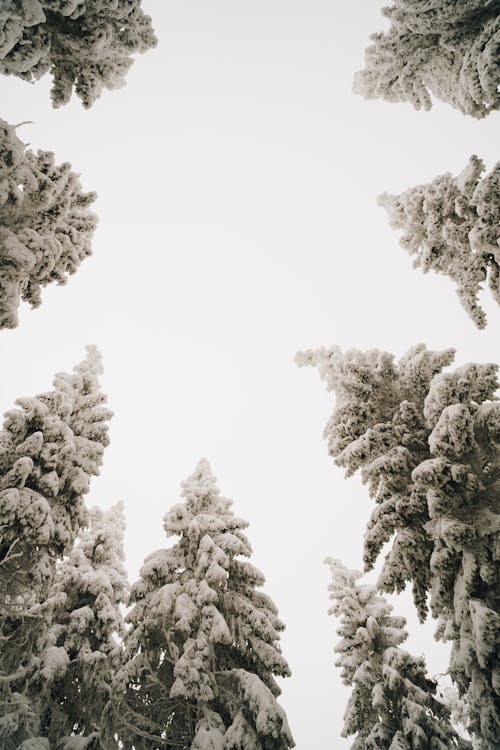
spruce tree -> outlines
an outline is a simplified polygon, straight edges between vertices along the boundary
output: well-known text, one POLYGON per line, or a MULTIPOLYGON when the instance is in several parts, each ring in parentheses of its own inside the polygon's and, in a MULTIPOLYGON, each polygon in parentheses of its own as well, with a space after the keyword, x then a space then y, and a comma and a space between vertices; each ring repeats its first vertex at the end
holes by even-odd
POLYGON ((121 665, 122 641, 124 634, 124 626, 120 606, 125 603, 128 586, 123 563, 123 536, 125 527, 122 503, 105 512, 95 507, 89 513, 89 528, 81 533, 68 558, 58 567, 51 592, 55 605, 51 614, 51 624, 48 630, 41 659, 43 667, 37 679, 31 686, 31 692, 38 696, 41 707, 43 733, 54 745, 58 740, 61 750, 74 744, 71 734, 82 736, 82 742, 113 737, 113 727, 109 726, 107 709, 110 699, 110 688, 114 673, 121 665))
POLYGON ((62 592, 51 592, 57 564, 71 549, 77 535, 87 522, 87 513, 84 501, 91 477, 99 474, 104 448, 108 443, 108 421, 112 413, 103 405, 106 399, 100 389, 98 377, 102 370, 99 355, 94 347, 89 347, 87 358, 74 368, 73 374, 56 374, 52 391, 30 398, 17 399, 18 407, 6 413, 3 428, 0 433, 0 744, 2 748, 15 750, 23 740, 35 736, 40 729, 40 718, 27 694, 28 687, 44 668, 40 656, 54 608, 66 597, 62 592))
POLYGON ((259 590, 265 578, 247 559, 252 552, 243 530, 249 524, 232 514, 231 501, 221 496, 207 461, 201 460, 193 474, 182 485, 182 500, 163 517, 166 534, 181 537, 173 546, 157 551, 146 558, 139 580, 132 588, 130 601, 133 607, 127 618, 131 627, 125 642, 126 663, 115 683, 115 714, 124 748, 182 748, 190 750, 285 750, 293 745, 285 714, 275 699, 281 693, 274 678, 291 674, 278 646, 279 636, 284 627, 270 598, 259 590))
POLYGON ((495 300, 500 306, 500 161, 482 178, 484 163, 477 156, 472 156, 463 171, 455 178, 449 173, 437 177, 429 184, 418 185, 398 195, 383 194, 378 201, 388 212, 391 226, 404 231, 400 244, 415 258, 413 267, 419 267, 425 273, 431 270, 449 276, 457 285, 457 291, 461 304, 478 327, 485 328, 487 318, 476 300, 482 285, 488 278, 488 285, 495 300))
POLYGON ((96 224, 96 216, 88 210, 96 195, 82 192, 78 177, 67 162, 57 166, 52 152, 42 151, 35 153, 26 147, 17 136, 14 128, 0 119, 0 328, 13 328, 18 324, 17 309, 21 298, 37 308, 41 303, 41 288, 51 283, 65 284, 69 274, 74 274, 82 261, 91 254, 91 241, 96 224))
POLYGON ((459 737, 450 723, 449 710, 436 697, 437 683, 427 677, 424 657, 416 658, 400 647, 407 637, 404 618, 393 615, 391 605, 377 593, 376 587, 358 583, 361 573, 346 568, 339 560, 327 559, 332 575, 329 591, 333 604, 329 612, 340 620, 340 625, 337 632, 341 639, 334 651, 340 655, 335 665, 341 668, 343 683, 353 687, 344 715, 343 738, 356 734, 351 750, 387 749, 404 750, 467 748, 471 746, 459 737))
POLYGON ((104 88, 114 89, 124 85, 125 75, 133 61, 130 55, 137 52, 145 52, 156 44, 150 17, 144 14, 141 8, 142 0, 71 0, 67 1, 41 0, 9 0, 0 12, 0 72, 34 82, 50 71, 53 78, 51 97, 55 108, 69 102, 73 88, 85 108, 91 107, 104 88))
POLYGON ((431 109, 431 94, 464 113, 476 118, 482 118, 500 107, 500 67, 498 53, 500 34, 500 3, 495 0, 423 0, 393 0, 392 4, 381 11, 389 19, 390 25, 388 31, 372 34, 372 43, 365 52, 365 69, 355 75, 354 91, 370 99, 381 98, 391 102, 409 101, 416 109, 431 109))
POLYGON ((433 616, 439 618, 438 637, 453 641, 449 672, 462 693, 467 695, 471 718, 470 731, 482 740, 484 750, 494 750, 500 730, 498 703, 500 688, 496 634, 500 623, 498 594, 500 590, 498 570, 500 473, 500 403, 495 400, 498 367, 492 364, 468 364, 446 373, 440 371, 454 360, 454 351, 433 352, 418 344, 396 363, 392 355, 376 350, 365 352, 354 350, 344 353, 337 347, 301 353, 297 357, 299 364, 317 365, 328 389, 336 392, 336 407, 324 431, 330 453, 336 464, 346 469, 347 477, 359 470, 376 504, 364 537, 365 569, 372 568, 384 544, 392 539, 392 546, 385 559, 379 581, 381 591, 400 592, 412 581, 414 599, 421 620, 426 617, 428 592, 433 616))

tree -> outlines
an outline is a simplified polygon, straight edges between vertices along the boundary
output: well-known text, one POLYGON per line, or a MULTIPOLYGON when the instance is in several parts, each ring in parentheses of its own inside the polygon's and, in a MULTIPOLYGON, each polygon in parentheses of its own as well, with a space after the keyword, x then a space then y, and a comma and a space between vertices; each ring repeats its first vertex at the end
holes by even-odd
POLYGON ((452 748, 470 748, 470 744, 461 739, 450 724, 448 709, 436 697, 437 683, 427 677, 424 657, 416 658, 399 646, 407 639, 405 618, 392 615, 392 606, 377 593, 376 587, 357 583, 360 573, 344 567, 340 561, 329 558, 327 562, 331 570, 330 599, 334 602, 329 612, 341 621, 337 633, 342 638, 334 649, 339 656, 336 665, 342 669, 343 684, 354 687, 343 716, 345 721, 342 736, 356 735, 352 748, 356 750, 382 749, 393 750, 417 750, 431 747, 435 750, 448 750, 452 748))
POLYGON ((0 743, 5 750, 16 749, 27 734, 27 739, 39 732, 39 717, 26 694, 28 685, 44 667, 39 659, 54 608, 60 606, 63 594, 51 591, 57 564, 71 549, 77 535, 87 522, 87 513, 84 501, 91 477, 99 474, 104 448, 108 443, 108 421, 112 413, 103 405, 106 399, 100 389, 98 377, 102 370, 99 354, 94 347, 89 347, 86 359, 74 368, 73 374, 56 374, 52 391, 30 398, 17 399, 18 408, 8 411, 0 436, 0 743))
POLYGON ((498 697, 500 689, 495 637, 499 622, 498 577, 500 470, 500 405, 494 395, 498 385, 496 365, 470 363, 447 373, 440 372, 454 360, 453 349, 435 353, 418 344, 396 363, 392 355, 376 350, 343 352, 337 347, 298 354, 298 364, 318 366, 328 388, 336 393, 335 409, 324 431, 329 450, 336 464, 346 469, 347 477, 359 470, 376 504, 364 536, 364 568, 372 568, 384 544, 392 539, 392 546, 385 559, 378 584, 383 592, 401 592, 411 580, 414 600, 421 620, 426 617, 428 592, 432 614, 440 620, 437 637, 453 641, 449 670, 462 695, 467 694, 471 718, 470 732, 481 738, 485 749, 494 749, 499 731, 498 697))
POLYGON ((498 45, 500 37, 500 5, 498 0, 468 0, 458 3, 454 0, 393 0, 392 4, 381 11, 390 21, 389 30, 371 35, 372 43, 365 52, 365 69, 355 74, 354 91, 370 99, 381 98, 391 102, 409 101, 416 109, 431 109, 431 93, 463 113, 480 119, 500 107, 500 66, 498 58, 498 45))
POLYGON ((181 538, 172 546, 149 555, 131 592, 132 611, 126 617, 132 627, 126 636, 125 651, 126 664, 119 674, 115 686, 118 734, 125 748, 183 748, 190 750, 285 750, 293 745, 285 714, 275 699, 281 692, 273 677, 291 674, 278 645, 279 635, 284 627, 270 598, 257 589, 265 582, 262 574, 242 557, 250 557, 251 548, 242 530, 249 524, 233 515, 231 501, 221 496, 207 461, 201 460, 191 477, 183 483, 182 502, 174 506, 163 518, 166 535, 177 535, 181 538))
MULTIPOLYGON (((438 687, 438 699, 445 704, 450 713, 450 720, 453 726, 463 739, 471 743, 472 750, 481 750, 480 741, 476 739, 471 741, 467 728, 470 724, 469 708, 465 700, 461 698, 458 691, 455 686, 441 684, 438 687)), ((440 675, 439 677, 447 678, 447 675, 440 675)))
POLYGON ((64 736, 70 749, 73 741, 70 735, 74 734, 86 740, 108 736, 112 739, 114 732, 106 723, 111 684, 114 672, 121 666, 122 640, 125 632, 120 606, 125 603, 128 585, 123 563, 123 537, 125 526, 122 503, 106 511, 96 508, 91 509, 89 528, 81 533, 68 558, 58 567, 51 592, 55 605, 51 614, 51 624, 48 630, 41 659, 43 667, 31 687, 31 692, 38 696, 41 707, 43 733, 54 745, 58 740, 61 750, 66 746, 63 742, 64 736))
POLYGON ((125 75, 133 61, 130 55, 136 52, 144 52, 156 45, 150 17, 141 10, 142 0, 65 0, 8 0, 0 15, 0 72, 34 82, 50 71, 53 77, 51 96, 55 108, 69 102, 74 87, 84 107, 89 108, 101 94, 104 88, 113 89, 123 86, 125 75))
POLYGON ((41 288, 52 282, 64 285, 69 274, 75 273, 83 259, 91 254, 91 240, 96 224, 96 216, 88 210, 95 197, 95 193, 83 193, 78 177, 67 162, 56 166, 52 152, 28 150, 16 135, 15 128, 0 119, 0 328, 13 328, 18 324, 17 309, 21 298, 35 307, 41 305, 41 288))
POLYGON ((472 156, 463 171, 455 178, 449 173, 437 177, 430 183, 413 187, 397 196, 384 193, 378 201, 388 212, 391 226, 404 231, 400 244, 414 257, 414 267, 420 267, 424 273, 433 270, 448 276, 457 283, 457 291, 461 304, 478 327, 485 328, 486 317, 477 300, 481 285, 488 279, 488 284, 495 300, 500 306, 500 161, 495 165, 489 174, 481 178, 485 165, 477 156, 472 156))

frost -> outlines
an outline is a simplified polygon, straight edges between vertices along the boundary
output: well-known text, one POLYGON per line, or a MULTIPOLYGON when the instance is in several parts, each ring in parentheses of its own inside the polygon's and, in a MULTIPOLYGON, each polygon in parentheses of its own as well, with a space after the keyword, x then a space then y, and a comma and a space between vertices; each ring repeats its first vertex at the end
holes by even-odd
POLYGON ((391 102, 409 101, 416 109, 431 109, 431 93, 466 114, 479 119, 500 107, 499 85, 498 44, 500 21, 497 4, 480 0, 469 0, 458 3, 453 0, 430 0, 426 2, 408 2, 404 0, 393 0, 391 5, 384 8, 383 12, 391 24, 388 31, 372 34, 372 43, 365 52, 365 69, 355 75, 354 90, 369 99, 382 98, 391 102))
POLYGON ((387 210, 392 228, 404 231, 399 244, 415 259, 413 265, 426 273, 430 270, 447 276, 456 283, 459 300, 468 314, 480 329, 486 326, 486 317, 478 302, 478 296, 486 281, 494 299, 500 306, 500 161, 485 176, 481 176, 485 168, 484 163, 476 156, 471 156, 466 168, 455 178, 449 173, 438 176, 430 183, 415 186, 398 195, 383 194, 379 198, 379 204, 387 210))
POLYGON ((58 2, 51 0, 24 0, 9 4, 0 11, 0 73, 15 75, 27 81, 36 81, 49 71, 53 77, 51 96, 53 105, 57 107, 68 102, 74 88, 84 107, 90 107, 100 95, 104 88, 115 89, 125 84, 124 76, 132 63, 131 53, 147 51, 157 43, 148 17, 141 9, 142 0, 116 0, 111 3, 105 0, 58 2))

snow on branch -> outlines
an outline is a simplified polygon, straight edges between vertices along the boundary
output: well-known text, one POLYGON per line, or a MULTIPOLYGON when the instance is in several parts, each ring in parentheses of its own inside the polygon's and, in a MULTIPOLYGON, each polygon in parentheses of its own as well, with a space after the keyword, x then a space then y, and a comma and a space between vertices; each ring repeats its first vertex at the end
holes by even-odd
POLYGON ((35 308, 41 304, 41 289, 51 283, 65 284, 69 275, 74 274, 83 260, 92 253, 91 242, 98 218, 88 209, 96 197, 95 193, 83 193, 78 177, 67 163, 57 165, 51 152, 39 151, 35 154, 22 143, 12 126, 0 119, 0 328, 15 328, 18 323, 17 311, 21 298, 35 308))
POLYGON ((500 39, 500 14, 497 0, 409 0, 394 0, 383 12, 390 22, 389 30, 371 35, 372 44, 365 51, 365 68, 356 74, 354 81, 354 91, 370 99, 382 98, 390 102, 409 102, 417 109, 430 109, 432 105, 431 93, 467 115, 481 119, 500 107, 500 65, 498 51, 500 39))
POLYGON ((457 178, 448 173, 439 176, 429 183, 415 186, 398 195, 382 194, 377 201, 388 213, 392 228, 404 230, 399 244, 415 259, 413 265, 426 273, 430 270, 447 276, 456 283, 459 301, 478 328, 486 327, 486 317, 478 302, 478 295, 486 281, 495 301, 500 305, 500 162, 487 174, 482 176, 486 165, 474 154, 457 178))
POLYGON ((104 88, 115 89, 125 85, 125 76, 133 61, 131 54, 146 51, 155 46, 156 42, 150 19, 141 9, 142 0, 33 0, 18 2, 8 1, 0 11, 0 72, 33 82, 50 72, 53 78, 51 96, 54 107, 58 107, 68 102, 74 89, 85 108, 91 107, 104 88))

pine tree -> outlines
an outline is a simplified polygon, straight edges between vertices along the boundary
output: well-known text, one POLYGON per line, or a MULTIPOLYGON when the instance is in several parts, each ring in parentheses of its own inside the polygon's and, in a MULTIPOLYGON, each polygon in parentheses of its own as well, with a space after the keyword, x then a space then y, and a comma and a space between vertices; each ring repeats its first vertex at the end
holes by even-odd
MULTIPOLYGON (((468 705, 464 699, 460 697, 459 693, 456 687, 449 684, 438 686, 438 697, 441 703, 445 704, 450 714, 450 720, 452 724, 461 737, 469 742, 471 738, 466 728, 470 725, 470 715, 468 705)), ((477 739, 472 741, 471 746, 474 750, 481 750, 479 741, 477 739)), ((448 675, 439 675, 445 679, 448 675)))
POLYGON ((477 300, 481 285, 487 280, 494 298, 500 306, 500 161, 483 179, 484 164, 478 157, 472 156, 463 171, 454 179, 450 173, 439 176, 430 183, 413 187, 398 196, 383 194, 378 201, 388 212, 391 226, 404 231, 400 244, 415 258, 414 267, 420 267, 424 273, 433 270, 448 276, 457 283, 457 291, 461 304, 478 327, 485 328, 486 317, 477 300))
POLYGON ((328 611, 341 621, 337 633, 342 638, 334 650, 340 655, 335 665, 342 669, 343 684, 354 687, 344 714, 343 738, 356 734, 352 750, 386 749, 403 750, 467 748, 471 745, 462 740, 456 733, 449 721, 449 710, 436 697, 437 683, 427 677, 424 657, 416 658, 399 646, 407 639, 405 618, 392 615, 392 606, 378 594, 375 586, 358 584, 361 573, 345 568, 339 560, 327 559, 333 577, 329 589, 333 607, 328 611))
POLYGON ((390 20, 390 29, 371 36, 372 43, 365 52, 365 69, 355 74, 354 91, 370 99, 381 98, 391 102, 409 101, 416 109, 431 109, 431 93, 460 111, 475 118, 482 118, 500 107, 500 67, 498 53, 500 34, 500 3, 495 0, 423 0, 395 0, 381 12, 390 20))
POLYGON ((110 690, 114 672, 121 666, 121 644, 124 634, 124 626, 120 606, 124 604, 128 588, 126 573, 123 566, 123 536, 125 527, 122 503, 105 512, 95 507, 90 512, 90 528, 82 532, 69 557, 58 568, 51 592, 55 602, 41 660, 43 666, 38 678, 30 687, 42 704, 42 729, 45 736, 62 750, 66 747, 62 738, 66 737, 68 748, 72 743, 71 734, 81 735, 84 740, 114 735, 113 729, 106 724, 110 690))
POLYGON ((131 592, 132 611, 126 616, 132 627, 126 638, 126 664, 119 674, 115 686, 118 734, 126 749, 181 748, 188 750, 283 750, 293 746, 285 715, 275 699, 281 692, 273 677, 290 675, 289 668, 279 649, 279 634, 284 627, 270 598, 257 589, 265 582, 262 574, 244 558, 250 556, 251 548, 242 530, 249 524, 233 515, 230 501, 221 496, 207 461, 202 460, 191 477, 183 483, 182 502, 174 506, 164 517, 165 532, 181 537, 174 545, 149 555, 131 592))
POLYGON ((37 308, 41 302, 41 288, 52 282, 64 285, 69 274, 75 273, 83 259, 91 254, 91 240, 96 224, 96 216, 88 210, 96 195, 82 192, 78 177, 67 162, 56 166, 52 152, 40 151, 34 152, 26 148, 15 133, 15 129, 0 119, 0 328, 13 328, 18 324, 17 309, 21 298, 37 308))
POLYGON ((413 348, 396 364, 392 355, 376 350, 365 352, 354 350, 344 353, 337 347, 298 354, 298 363, 318 366, 329 390, 336 392, 336 407, 324 431, 330 454, 349 476, 359 470, 376 504, 363 540, 365 569, 372 568, 384 544, 392 539, 392 547, 386 556, 378 584, 382 592, 401 592, 411 580, 415 603, 421 619, 426 618, 428 592, 432 614, 440 620, 437 636, 453 642, 449 672, 470 705, 471 732, 481 738, 485 750, 495 748, 500 728, 498 701, 500 689, 496 635, 499 623, 499 587, 500 403, 494 399, 498 383, 496 365, 467 364, 445 374, 440 371, 454 360, 454 351, 433 352, 420 345, 413 348))
POLYGON ((103 89, 115 89, 125 85, 125 75, 133 61, 130 55, 137 52, 144 52, 156 45, 150 17, 141 10, 142 0, 56 0, 7 0, 7 4, 0 12, 0 72, 34 82, 50 71, 53 77, 51 96, 55 108, 69 101, 74 88, 84 107, 89 108, 101 94, 103 89))
POLYGON ((30 398, 17 399, 18 408, 8 411, 0 436, 0 746, 6 750, 17 748, 24 737, 35 736, 39 729, 39 717, 26 694, 27 686, 44 667, 40 661, 40 651, 55 608, 65 597, 60 593, 51 594, 57 561, 70 552, 77 534, 88 521, 84 500, 91 477, 99 473, 104 448, 108 443, 108 421, 112 413, 103 406, 105 398, 100 389, 98 377, 101 371, 100 357, 95 348, 89 346, 87 358, 74 368, 73 374, 56 374, 52 391, 30 398))

